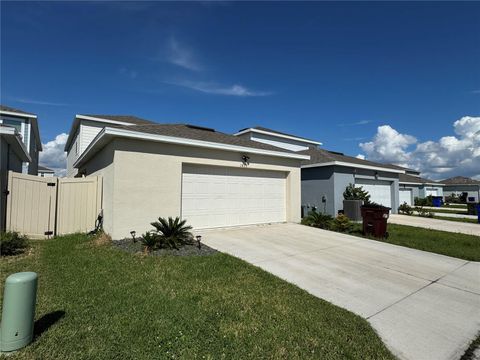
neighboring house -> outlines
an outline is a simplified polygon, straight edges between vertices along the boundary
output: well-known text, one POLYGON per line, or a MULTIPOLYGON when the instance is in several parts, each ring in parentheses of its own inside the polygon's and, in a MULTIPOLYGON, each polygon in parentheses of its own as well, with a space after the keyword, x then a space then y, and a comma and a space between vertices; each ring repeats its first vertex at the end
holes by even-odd
POLYGON ((206 228, 289 221, 300 222, 301 199, 300 176, 302 160, 308 160, 309 156, 270 145, 196 126, 177 124, 151 124, 143 125, 105 126, 71 165, 79 169, 79 173, 88 176, 100 174, 103 178, 104 230, 116 239, 127 237, 133 229, 139 234, 151 229, 149 223, 159 217, 179 216, 196 228, 206 228))
POLYGON ((53 177, 54 175, 54 170, 48 168, 40 165, 38 167, 38 176, 41 177, 53 177))
POLYGON ((24 111, 1 105, 0 106, 0 124, 10 126, 15 128, 26 147, 29 153, 31 160, 30 162, 23 162, 22 167, 22 172, 26 174, 37 175, 39 152, 42 151, 42 147, 37 120, 37 116, 33 114, 24 111))
POLYGON ((104 127, 108 126, 112 127, 119 126, 140 125, 145 124, 152 124, 153 122, 133 116, 127 115, 76 115, 72 124, 65 147, 65 151, 67 152, 67 166, 66 177, 73 177, 77 175, 77 170, 73 165, 79 157, 87 148, 92 141, 104 127))
POLYGON ((300 154, 310 156, 310 160, 303 161, 301 173, 302 205, 305 213, 314 208, 325 213, 335 216, 343 209, 343 192, 350 183, 361 186, 370 193, 372 201, 392 208, 392 212, 397 213, 398 202, 399 173, 405 174, 405 169, 399 169, 395 166, 380 164, 344 155, 340 153, 319 149, 320 142, 258 126, 241 130, 234 135, 294 151, 300 154))
POLYGON ((443 188, 444 184, 428 179, 415 175, 415 176, 407 174, 399 174, 399 200, 400 204, 406 203, 411 206, 414 205, 414 198, 424 198, 428 196, 443 196, 443 188))
POLYGON ((10 171, 22 173, 23 168, 23 163, 27 163, 32 160, 30 156, 27 148, 23 142, 15 127, 0 124, 0 206, 0 231, 4 231, 5 227, 6 205, 8 185, 8 172, 10 171))
POLYGON ((302 203, 306 208, 306 212, 313 207, 325 213, 335 216, 343 209, 343 193, 349 184, 360 186, 369 193, 371 201, 391 208, 391 213, 396 213, 399 205, 399 175, 406 172, 388 165, 373 162, 345 155, 341 153, 315 148, 311 148, 298 153, 310 156, 310 160, 302 162, 302 203))
POLYGON ((472 179, 467 177, 458 176, 443 180, 442 182, 444 185, 444 196, 450 196, 454 194, 457 196, 464 196, 468 202, 480 202, 480 181, 472 179))

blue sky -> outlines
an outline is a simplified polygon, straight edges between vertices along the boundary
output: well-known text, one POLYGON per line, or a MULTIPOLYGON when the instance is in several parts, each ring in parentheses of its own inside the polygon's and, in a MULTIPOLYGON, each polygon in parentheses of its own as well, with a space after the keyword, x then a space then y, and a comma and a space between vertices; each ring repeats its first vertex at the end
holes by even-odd
MULTIPOLYGON (((399 133, 414 136, 418 143, 455 135, 453 122, 465 116, 480 116, 480 2, 401 2, 233 3, 229 2, 211 3, 106 2, 102 3, 70 2, 1 2, 1 103, 39 114, 43 143, 52 140, 56 135, 69 130, 74 114, 132 114, 160 122, 196 123, 229 133, 248 126, 260 125, 322 141, 326 148, 354 155, 366 152, 358 143, 373 141, 380 125, 387 125, 399 133)), ((403 151, 414 151, 417 144, 409 142, 403 151)), ((367 157, 375 158, 377 154, 367 152, 367 157)))

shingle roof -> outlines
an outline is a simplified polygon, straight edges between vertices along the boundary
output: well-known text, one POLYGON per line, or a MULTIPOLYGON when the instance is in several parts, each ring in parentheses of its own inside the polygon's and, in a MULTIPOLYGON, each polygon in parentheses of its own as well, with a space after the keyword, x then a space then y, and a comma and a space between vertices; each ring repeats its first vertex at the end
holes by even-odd
POLYGON ((480 181, 472 179, 467 177, 457 176, 458 177, 454 177, 446 179, 441 181, 443 184, 450 185, 480 185, 480 181))
POLYGON ((302 162, 302 165, 327 163, 329 162, 336 161, 350 163, 354 165, 362 165, 380 167, 387 169, 391 169, 398 170, 397 168, 389 165, 373 162, 349 156, 336 152, 332 152, 322 149, 315 148, 311 148, 298 152, 298 153, 310 156, 310 160, 306 160, 302 162))
POLYGON ((270 145, 254 141, 228 134, 218 132, 214 130, 192 125, 184 124, 150 124, 146 125, 117 126, 114 128, 121 128, 126 130, 152 134, 183 138, 233 145, 280 152, 295 153, 295 152, 270 145))
POLYGON ((402 183, 412 183, 425 184, 423 183, 432 184, 440 184, 439 182, 432 180, 415 176, 410 175, 406 174, 399 174, 399 182, 402 183))
POLYGON ((275 130, 259 126, 255 126, 253 127, 246 128, 239 130, 239 132, 251 129, 254 129, 262 131, 269 132, 281 135, 293 137, 300 139, 302 139, 308 142, 312 142, 316 143, 318 142, 307 138, 291 134, 282 132, 275 130))
POLYGON ((144 124, 150 124, 155 123, 155 122, 130 115, 99 115, 85 114, 81 114, 84 116, 92 117, 102 119, 124 122, 141 125, 144 124))
POLYGON ((53 172, 55 171, 51 169, 40 165, 38 165, 38 171, 45 172, 53 172))
POLYGON ((35 116, 35 114, 34 114, 10 107, 4 105, 0 105, 0 111, 3 111, 14 112, 29 115, 35 116))

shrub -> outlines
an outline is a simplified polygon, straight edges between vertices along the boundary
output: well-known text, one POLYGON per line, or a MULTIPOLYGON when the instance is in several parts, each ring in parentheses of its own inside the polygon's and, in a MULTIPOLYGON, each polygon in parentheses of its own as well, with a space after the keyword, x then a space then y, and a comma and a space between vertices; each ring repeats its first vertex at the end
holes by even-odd
POLYGON ((413 210, 411 206, 410 206, 405 202, 399 206, 398 211, 403 214, 407 215, 411 215, 413 214, 413 210))
POLYGON ((150 223, 155 229, 156 234, 158 243, 158 247, 163 248, 174 248, 178 250, 180 245, 181 246, 193 243, 193 236, 190 231, 193 227, 186 225, 186 220, 181 220, 177 216, 174 220, 171 216, 167 219, 159 217, 158 221, 150 223))
POLYGON ((415 197, 414 201, 414 205, 417 206, 427 206, 432 207, 433 205, 433 198, 430 194, 428 197, 422 198, 415 197))
POLYGON ((142 235, 141 242, 144 247, 144 251, 146 252, 150 252, 157 248, 159 243, 158 239, 158 235, 152 232, 146 232, 146 233, 142 235))
POLYGON ((315 211, 311 211, 308 215, 308 216, 302 219, 302 224, 319 228, 323 229, 327 229, 327 230, 331 228, 333 220, 333 217, 327 214, 323 214, 315 211))
POLYGON ((349 218, 343 214, 339 214, 333 221, 331 228, 332 230, 340 232, 347 232, 347 233, 352 231, 353 225, 349 218))
POLYGON ((449 196, 445 196, 445 203, 456 204, 461 204, 466 202, 466 196, 461 196, 463 197, 458 196, 454 193, 449 196))
POLYGON ((19 234, 16 232, 2 232, 0 235, 0 256, 7 256, 16 255, 22 253, 28 246, 28 238, 19 234))
POLYGON ((370 197, 369 193, 360 186, 359 187, 355 187, 355 185, 350 183, 346 188, 343 194, 345 200, 363 200, 365 204, 369 203, 370 201, 370 197))
POLYGON ((415 210, 418 214, 418 216, 423 217, 433 218, 434 217, 434 213, 428 210, 424 209, 422 208, 424 207, 415 207, 415 210))

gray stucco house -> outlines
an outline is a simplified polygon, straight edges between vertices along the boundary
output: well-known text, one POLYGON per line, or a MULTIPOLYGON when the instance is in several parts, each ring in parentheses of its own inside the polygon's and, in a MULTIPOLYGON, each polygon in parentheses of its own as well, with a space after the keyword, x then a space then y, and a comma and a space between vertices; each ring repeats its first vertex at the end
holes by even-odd
POLYGON ((372 201, 391 208, 391 213, 396 213, 399 205, 399 175, 404 174, 405 170, 399 169, 394 166, 377 163, 345 155, 341 153, 315 148, 311 148, 298 152, 310 156, 310 160, 303 161, 301 174, 302 186, 302 205, 306 213, 314 207, 319 211, 335 216, 343 209, 343 193, 346 187, 351 183, 362 187, 369 192, 372 201))
POLYGON ((442 183, 445 184, 444 189, 444 196, 450 196, 453 194, 460 196, 462 195, 466 197, 467 202, 480 202, 480 181, 472 179, 467 177, 458 176, 443 180, 442 183))
POLYGON ((399 174, 399 198, 400 204, 406 203, 411 206, 414 205, 414 199, 418 197, 419 198, 424 198, 428 196, 443 196, 443 184, 435 181, 417 176, 406 174, 399 174))

